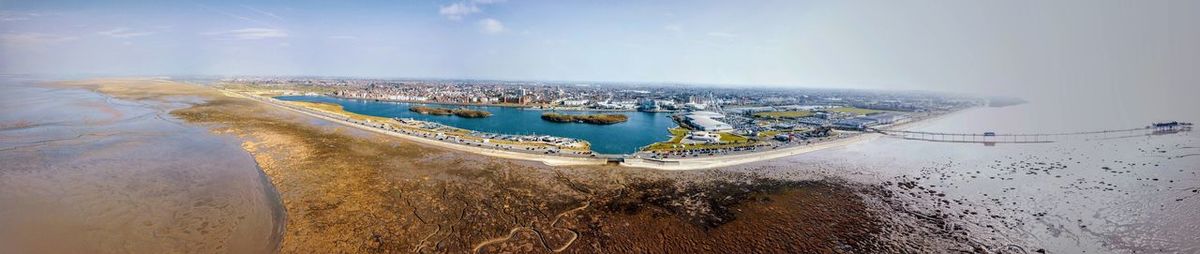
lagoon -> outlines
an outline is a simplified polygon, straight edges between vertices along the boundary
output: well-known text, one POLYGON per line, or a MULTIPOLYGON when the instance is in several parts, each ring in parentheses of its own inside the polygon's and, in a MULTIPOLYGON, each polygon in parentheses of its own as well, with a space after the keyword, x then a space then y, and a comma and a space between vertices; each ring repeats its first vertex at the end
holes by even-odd
MULTIPOLYGON (((525 135, 529 134, 546 135, 579 139, 590 142, 592 151, 603 154, 630 154, 647 145, 669 139, 668 129, 677 126, 668 113, 619 112, 629 117, 628 121, 609 125, 597 125, 581 123, 560 123, 545 121, 540 118, 542 113, 551 111, 512 107, 442 105, 419 103, 395 102, 339 98, 324 96, 280 96, 275 98, 280 100, 331 103, 340 105, 347 111, 360 114, 384 117, 393 117, 408 118, 439 123, 459 128, 482 132, 525 135), (451 115, 447 116, 425 115, 409 111, 409 107, 414 105, 430 105, 442 107, 456 108, 460 107, 491 112, 493 116, 484 118, 465 118, 451 115)), ((553 111, 558 113, 571 114, 591 114, 599 112, 577 111, 553 111)))

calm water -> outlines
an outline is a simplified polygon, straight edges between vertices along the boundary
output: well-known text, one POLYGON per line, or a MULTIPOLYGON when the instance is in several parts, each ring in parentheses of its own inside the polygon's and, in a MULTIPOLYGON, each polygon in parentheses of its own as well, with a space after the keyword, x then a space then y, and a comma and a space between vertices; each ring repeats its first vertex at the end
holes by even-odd
MULTIPOLYGON (((454 116, 437 116, 420 114, 409 111, 409 107, 414 103, 388 102, 334 98, 323 96, 283 96, 275 98, 282 100, 332 103, 342 105, 346 111, 373 116, 410 118, 426 121, 430 121, 465 129, 484 132, 507 134, 535 134, 574 138, 585 140, 591 143, 593 151, 604 154, 626 154, 635 152, 643 146, 668 139, 669 134, 668 129, 676 125, 667 113, 621 112, 630 118, 627 122, 609 125, 597 125, 578 123, 559 123, 544 121, 539 117, 544 111, 509 107, 467 106, 463 107, 491 112, 493 116, 485 118, 465 118, 454 116)), ((573 111, 564 113, 577 114, 597 112, 580 112, 573 111)), ((443 107, 460 107, 458 106, 439 106, 443 107)))

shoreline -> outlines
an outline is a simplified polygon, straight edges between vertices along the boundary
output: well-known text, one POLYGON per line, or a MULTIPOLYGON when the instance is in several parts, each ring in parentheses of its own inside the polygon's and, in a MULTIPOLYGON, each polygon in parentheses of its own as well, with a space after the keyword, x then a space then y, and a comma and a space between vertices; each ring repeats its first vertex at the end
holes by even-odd
MULTIPOLYGON (((381 99, 350 97, 340 96, 325 94, 320 94, 319 96, 352 100, 357 100, 381 102, 410 103, 408 104, 427 104, 453 106, 467 106, 490 107, 495 107, 516 108, 524 110, 555 111, 595 112, 629 112, 652 113, 674 113, 678 111, 647 111, 619 109, 602 109, 588 108, 566 107, 543 107, 544 105, 501 104, 467 103, 445 102, 418 101, 414 100, 403 100, 381 99)), ((305 95, 296 95, 299 96, 307 96, 305 95)))
MULTIPOLYGON (((740 165, 807 153, 871 141, 884 135, 877 133, 854 133, 847 137, 817 143, 770 150, 738 154, 711 156, 699 158, 657 159, 641 158, 635 154, 624 155, 619 161, 619 166, 673 171, 680 170, 698 170, 740 165)), ((598 165, 607 165, 611 156, 577 157, 533 154, 472 146, 441 141, 365 126, 347 121, 288 107, 269 100, 278 100, 273 98, 260 96, 265 99, 259 99, 233 91, 220 90, 223 92, 239 97, 262 102, 274 106, 335 123, 373 132, 443 148, 500 158, 540 162, 549 166, 598 165)), ((903 127, 936 119, 961 111, 961 110, 894 125, 888 127, 903 127)), ((350 99, 368 100, 357 98, 345 98, 350 99)))
MULTIPOLYGON (((259 100, 239 93, 221 90, 223 92, 238 97, 266 103, 275 107, 284 109, 331 122, 356 128, 380 134, 401 138, 419 143, 443 148, 489 156, 510 159, 533 161, 538 161, 550 166, 595 165, 603 165, 607 163, 607 159, 598 157, 594 158, 585 158, 549 155, 539 155, 477 147, 440 141, 373 128, 369 128, 361 125, 346 121, 287 107, 276 103, 259 100)), ((274 98, 264 97, 270 99, 274 98)))
POLYGON ((814 152, 830 148, 840 147, 870 141, 883 135, 876 133, 861 133, 836 140, 758 152, 728 155, 713 156, 698 158, 670 159, 660 159, 630 158, 621 164, 622 166, 676 171, 677 170, 699 170, 740 165, 750 163, 770 160, 790 156, 814 152))
MULTIPOLYGON (((869 142, 887 135, 873 132, 857 132, 845 137, 834 140, 758 152, 693 158, 663 159, 629 158, 620 165, 629 167, 648 168, 663 170, 700 170, 739 165, 770 160, 833 148, 869 142)), ((966 110, 962 109, 920 118, 911 121, 883 126, 890 129, 906 129, 931 122, 966 110)))
POLYGON ((494 104, 472 103, 439 102, 426 101, 408 100, 378 99, 340 96, 328 94, 320 94, 319 96, 352 100, 359 100, 381 102, 410 103, 408 104, 431 104, 436 105, 459 106, 479 106, 486 107, 490 106, 495 107, 517 108, 524 109, 532 109, 537 107, 532 105, 510 104, 494 104))

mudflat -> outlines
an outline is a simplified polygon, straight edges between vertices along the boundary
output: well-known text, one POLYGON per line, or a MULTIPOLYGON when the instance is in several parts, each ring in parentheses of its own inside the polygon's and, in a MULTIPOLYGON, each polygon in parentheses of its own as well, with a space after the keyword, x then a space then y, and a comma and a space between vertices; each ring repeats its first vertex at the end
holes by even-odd
POLYGON ((79 89, 0 79, 0 160, 0 253, 267 253, 275 250, 282 234, 283 214, 275 193, 251 156, 240 147, 240 140, 233 137, 214 135, 205 127, 183 123, 166 112, 188 106, 191 97, 172 97, 170 104, 153 101, 126 101, 79 89))
POLYGON ((575 253, 660 252, 918 252, 941 251, 951 248, 971 249, 968 244, 937 230, 940 225, 934 220, 904 220, 905 216, 884 205, 888 198, 875 188, 834 179, 786 180, 745 173, 705 170, 678 172, 603 166, 552 167, 535 163, 494 158, 455 151, 346 127, 242 98, 226 96, 214 88, 160 80, 111 79, 68 82, 59 85, 84 88, 118 98, 135 101, 175 101, 179 98, 195 98, 191 104, 169 112, 171 116, 218 134, 236 137, 276 188, 287 217, 280 248, 284 253, 339 252, 364 253, 393 252, 570 252, 575 253))

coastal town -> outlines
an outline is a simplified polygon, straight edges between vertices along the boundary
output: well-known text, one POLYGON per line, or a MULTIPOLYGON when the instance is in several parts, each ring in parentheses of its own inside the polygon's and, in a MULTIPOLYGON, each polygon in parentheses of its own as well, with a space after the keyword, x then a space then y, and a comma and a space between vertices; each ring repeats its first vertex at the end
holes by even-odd
MULTIPOLYGON (((898 125, 974 106, 987 105, 984 99, 919 92, 888 92, 853 90, 799 89, 760 89, 632 84, 608 84, 598 85, 575 83, 453 80, 407 80, 238 78, 221 81, 225 89, 253 96, 257 99, 333 119, 408 136, 507 153, 580 159, 593 159, 598 163, 612 162, 659 167, 674 165, 687 160, 726 158, 737 155, 762 155, 770 150, 777 153, 849 141, 879 127, 898 125), (600 153, 592 150, 592 143, 606 140, 586 140, 578 137, 513 133, 502 131, 465 128, 440 119, 468 118, 486 121, 494 115, 489 106, 540 112, 542 121, 557 123, 575 123, 601 126, 619 124, 628 120, 627 114, 648 114, 669 119, 673 124, 664 130, 643 130, 639 132, 666 132, 657 141, 639 146, 635 150, 621 154, 600 153), (311 98, 334 98, 365 102, 416 103, 406 109, 424 116, 437 115, 441 118, 394 117, 351 112, 338 105, 327 103, 291 101, 279 96, 305 96, 311 98)), ((553 128, 585 128, 575 125, 561 125, 553 128)))

